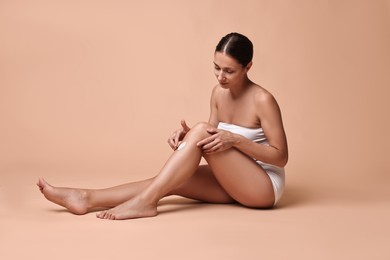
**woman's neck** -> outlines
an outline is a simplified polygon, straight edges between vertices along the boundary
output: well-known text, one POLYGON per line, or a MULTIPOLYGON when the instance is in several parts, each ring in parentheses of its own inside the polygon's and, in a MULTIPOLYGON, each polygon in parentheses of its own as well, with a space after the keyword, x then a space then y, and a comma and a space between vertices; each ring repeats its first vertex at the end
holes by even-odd
POLYGON ((246 90, 254 83, 247 77, 245 77, 243 81, 241 83, 234 86, 230 87, 230 91, 232 96, 234 99, 238 98, 243 95, 242 94, 246 92, 246 90))

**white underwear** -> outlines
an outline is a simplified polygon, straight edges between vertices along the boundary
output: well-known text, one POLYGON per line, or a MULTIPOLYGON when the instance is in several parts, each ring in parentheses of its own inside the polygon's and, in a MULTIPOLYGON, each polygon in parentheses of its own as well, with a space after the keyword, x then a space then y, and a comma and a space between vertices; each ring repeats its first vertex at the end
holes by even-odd
POLYGON ((282 195, 284 190, 285 182, 285 173, 284 168, 282 168, 269 164, 264 163, 260 161, 256 161, 264 170, 268 175, 272 183, 273 188, 275 197, 275 199, 274 206, 278 202, 282 195))

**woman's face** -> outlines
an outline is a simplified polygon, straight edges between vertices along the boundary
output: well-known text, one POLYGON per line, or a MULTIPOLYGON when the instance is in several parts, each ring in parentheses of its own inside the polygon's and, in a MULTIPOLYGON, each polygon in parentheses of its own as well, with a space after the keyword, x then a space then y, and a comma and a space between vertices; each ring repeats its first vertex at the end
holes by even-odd
POLYGON ((244 79, 246 79, 247 72, 251 65, 251 63, 244 67, 233 58, 224 53, 220 52, 215 52, 214 59, 214 72, 221 87, 226 88, 239 84, 241 84, 244 79))

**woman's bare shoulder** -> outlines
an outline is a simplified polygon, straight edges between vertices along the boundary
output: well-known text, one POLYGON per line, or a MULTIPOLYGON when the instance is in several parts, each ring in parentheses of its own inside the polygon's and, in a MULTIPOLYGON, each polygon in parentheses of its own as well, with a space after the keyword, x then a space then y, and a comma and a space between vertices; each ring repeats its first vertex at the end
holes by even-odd
POLYGON ((218 84, 214 86, 212 92, 212 98, 217 98, 223 90, 223 88, 218 84))
POLYGON ((266 89, 261 86, 257 85, 256 84, 253 88, 253 92, 254 92, 252 96, 253 96, 256 106, 262 107, 267 106, 265 107, 273 106, 271 107, 278 106, 277 103, 277 102, 273 95, 266 89))
POLYGON ((213 93, 218 92, 220 92, 223 88, 218 84, 213 87, 213 92, 212 90, 213 93))
POLYGON ((273 95, 266 89, 260 85, 254 84, 252 88, 253 94, 252 96, 258 101, 265 101, 270 99, 274 99, 273 95))

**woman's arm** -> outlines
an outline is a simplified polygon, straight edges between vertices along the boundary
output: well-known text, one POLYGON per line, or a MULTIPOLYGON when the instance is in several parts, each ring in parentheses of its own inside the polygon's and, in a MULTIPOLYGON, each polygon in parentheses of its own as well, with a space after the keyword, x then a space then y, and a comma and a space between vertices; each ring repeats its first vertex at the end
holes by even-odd
POLYGON ((269 146, 255 143, 244 137, 239 135, 235 135, 235 140, 233 146, 247 155, 263 162, 275 165, 283 168, 287 163, 288 159, 288 149, 287 142, 282 120, 280 109, 275 99, 271 94, 262 92, 261 94, 259 93, 254 96, 255 100, 256 110, 258 111, 258 115, 261 121, 262 128, 269 142, 269 146))
POLYGON ((173 150, 176 150, 185 136, 190 130, 185 121, 186 120, 181 120, 181 125, 182 127, 173 132, 173 133, 168 139, 168 143, 173 150))
POLYGON ((259 144, 238 134, 235 134, 228 131, 220 130, 215 128, 211 128, 207 130, 212 136, 206 138, 196 144, 201 147, 205 153, 209 154, 222 151, 234 147, 249 156, 263 162, 281 167, 286 165, 288 158, 287 142, 282 122, 280 110, 276 101, 271 94, 262 92, 264 93, 254 95, 256 108, 264 132, 270 145, 259 144))
POLYGON ((210 104, 210 114, 208 123, 215 127, 217 127, 219 122, 218 117, 218 112, 217 99, 218 85, 214 87, 211 95, 210 104))

